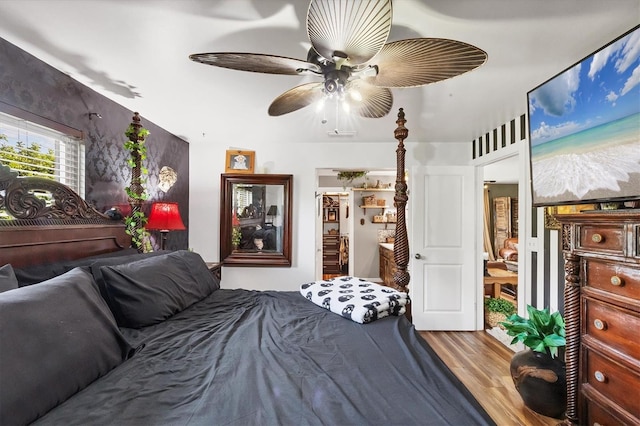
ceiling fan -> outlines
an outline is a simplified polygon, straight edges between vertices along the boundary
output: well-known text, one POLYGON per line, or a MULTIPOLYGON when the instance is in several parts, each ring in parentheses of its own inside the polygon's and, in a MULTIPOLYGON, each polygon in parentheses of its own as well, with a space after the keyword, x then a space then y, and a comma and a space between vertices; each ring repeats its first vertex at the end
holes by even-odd
POLYGON ((346 103, 351 110, 363 117, 376 118, 386 116, 392 107, 393 97, 389 88, 416 87, 450 78, 477 68, 486 61, 487 55, 483 50, 463 42, 437 38, 419 38, 407 39, 386 43, 391 29, 392 11, 392 0, 311 0, 307 14, 307 33, 311 46, 306 61, 287 57, 254 53, 199 53, 188 56, 191 60, 205 64, 237 70, 274 74, 295 75, 312 75, 320 77, 322 81, 303 84, 286 91, 273 101, 268 110, 269 115, 278 116, 293 112, 327 97, 336 97, 346 103))

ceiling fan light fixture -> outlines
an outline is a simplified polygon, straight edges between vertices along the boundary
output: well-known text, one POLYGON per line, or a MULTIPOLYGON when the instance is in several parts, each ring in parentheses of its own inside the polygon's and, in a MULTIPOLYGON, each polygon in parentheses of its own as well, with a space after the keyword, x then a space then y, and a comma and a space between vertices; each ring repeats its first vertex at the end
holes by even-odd
POLYGON ((322 75, 322 72, 319 71, 314 69, 304 68, 297 68, 296 71, 297 74, 304 75, 312 75, 310 74, 317 75, 322 75))
POLYGON ((335 51, 333 54, 331 61, 334 64, 336 69, 339 70, 348 62, 348 56, 346 53, 339 51, 335 51))
POLYGON ((326 78, 324 84, 324 92, 329 95, 332 95, 337 94, 340 90, 340 82, 336 79, 326 78))
POLYGON ((332 58, 334 62, 337 62, 341 60, 346 60, 348 59, 348 55, 345 52, 336 50, 336 51, 333 52, 332 58))
POLYGON ((354 78, 358 78, 362 79, 376 77, 378 74, 378 66, 376 65, 369 65, 364 68, 359 70, 356 70, 352 72, 352 77, 354 78))
POLYGON ((188 57, 193 61, 224 68, 270 74, 293 75, 310 75, 321 77, 322 81, 300 85, 280 94, 267 109, 270 116, 278 116, 296 111, 324 98, 329 98, 350 103, 351 110, 357 115, 367 118, 380 118, 388 114, 393 103, 393 98, 390 88, 417 87, 454 77, 477 68, 487 61, 487 53, 478 48, 460 41, 435 38, 414 38, 388 42, 392 18, 392 0, 359 1, 349 0, 310 0, 306 22, 308 39, 311 45, 305 60, 266 54, 225 52, 192 54, 188 57))

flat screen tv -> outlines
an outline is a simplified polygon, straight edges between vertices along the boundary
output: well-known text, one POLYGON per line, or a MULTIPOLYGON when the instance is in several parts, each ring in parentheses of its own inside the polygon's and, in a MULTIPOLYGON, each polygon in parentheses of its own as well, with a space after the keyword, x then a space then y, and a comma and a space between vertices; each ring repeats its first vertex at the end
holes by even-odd
MULTIPOLYGON (((533 206, 549 206, 570 204, 609 203, 640 200, 640 25, 619 37, 585 58, 528 92, 529 144, 533 206)), ((635 207, 638 203, 634 202, 623 205, 635 207)))

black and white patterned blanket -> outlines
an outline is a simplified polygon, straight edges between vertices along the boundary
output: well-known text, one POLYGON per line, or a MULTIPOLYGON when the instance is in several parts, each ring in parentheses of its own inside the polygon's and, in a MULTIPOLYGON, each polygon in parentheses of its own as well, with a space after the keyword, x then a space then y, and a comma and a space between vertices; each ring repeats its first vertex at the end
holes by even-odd
POLYGON ((392 314, 398 316, 405 313, 409 299, 407 294, 360 278, 348 276, 344 276, 318 281, 302 284, 300 288, 301 294, 310 301, 335 313, 359 323, 368 323, 392 314))

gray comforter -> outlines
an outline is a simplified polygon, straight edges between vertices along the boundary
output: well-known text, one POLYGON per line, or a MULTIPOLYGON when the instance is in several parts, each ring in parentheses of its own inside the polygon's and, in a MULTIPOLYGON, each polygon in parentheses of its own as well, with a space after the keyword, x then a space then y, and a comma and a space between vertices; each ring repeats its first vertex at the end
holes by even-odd
POLYGON ((134 356, 38 420, 35 424, 79 425, 448 425, 494 424, 488 415, 417 333, 405 317, 389 317, 364 325, 343 318, 312 303, 296 292, 263 292, 221 289, 164 322, 137 330, 124 329, 124 334, 138 350, 134 356))

